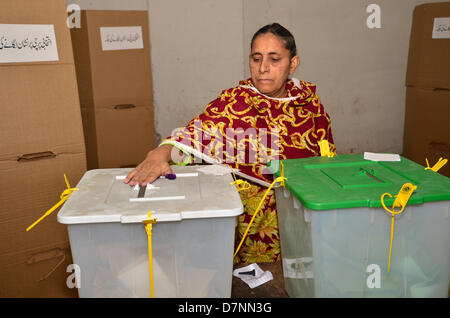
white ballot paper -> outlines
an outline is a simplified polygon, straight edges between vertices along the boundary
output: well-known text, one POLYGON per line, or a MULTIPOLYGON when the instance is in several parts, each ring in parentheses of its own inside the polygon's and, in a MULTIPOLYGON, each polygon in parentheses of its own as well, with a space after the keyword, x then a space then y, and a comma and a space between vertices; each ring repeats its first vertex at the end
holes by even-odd
POLYGON ((233 270, 233 276, 237 277, 244 281, 252 289, 265 283, 273 279, 273 274, 269 271, 264 271, 255 263, 254 263, 247 266, 233 270), (242 273, 254 271, 254 276, 250 274, 242 274, 242 273))
POLYGON ((364 158, 365 160, 378 161, 401 161, 400 156, 397 154, 382 153, 378 153, 364 152, 364 158))

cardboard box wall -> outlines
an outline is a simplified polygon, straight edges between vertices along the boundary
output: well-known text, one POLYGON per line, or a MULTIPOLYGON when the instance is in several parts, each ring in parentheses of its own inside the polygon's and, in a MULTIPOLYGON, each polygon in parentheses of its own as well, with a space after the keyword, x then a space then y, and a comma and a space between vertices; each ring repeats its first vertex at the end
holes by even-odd
POLYGON ((51 297, 55 298, 66 297, 77 297, 76 289, 71 289, 67 288, 66 282, 70 274, 65 272, 67 268, 72 262, 70 246, 68 242, 61 242, 48 245, 44 245, 33 249, 22 250, 14 253, 0 255, 0 259, 2 275, 0 294, 0 298, 11 297, 51 297))
POLYGON ((129 107, 124 105, 123 107, 100 108, 82 108, 82 115, 85 134, 86 138, 87 156, 87 163, 88 169, 94 169, 98 167, 105 168, 119 168, 134 167, 144 160, 148 152, 153 146, 153 130, 152 111, 151 107, 129 107))
POLYGON ((101 168, 126 167, 138 165, 149 151, 154 148, 153 100, 147 11, 117 11, 81 10, 81 28, 71 30, 82 113, 88 162, 88 169, 101 168), (100 27, 111 27, 114 26, 142 26, 143 49, 134 49, 103 51, 100 33, 100 27))
MULTIPOLYGON (((427 158, 431 167, 437 162, 440 157, 450 159, 450 131, 449 127, 450 109, 450 90, 430 89, 415 87, 408 87, 406 95, 406 103, 403 152, 404 156, 422 165, 426 166, 425 158, 427 158)), ((438 172, 450 178, 450 164, 446 164, 438 172)))
POLYGON ((85 150, 75 71, 69 31, 66 24, 66 0, 44 0, 38 1, 16 0, 1 0, 0 5, 0 24, 49 24, 54 25, 59 60, 50 62, 0 63, 0 116, 2 120, 0 124, 1 141, 0 146, 0 233, 0 297, 77 297, 77 289, 69 289, 66 284, 66 266, 72 263, 66 226, 57 223, 56 218, 57 210, 45 219, 29 232, 24 230, 60 200, 59 196, 66 187, 63 174, 66 174, 72 186, 76 185, 86 170, 85 150))
MULTIPOLYGON (((432 167, 440 158, 450 158, 450 131, 448 121, 450 117, 450 58, 450 38, 433 38, 434 23, 436 18, 450 18, 450 2, 425 4, 416 6, 413 14, 406 79, 407 86, 403 146, 403 155, 408 158, 426 167, 425 157, 429 162, 432 167)), ((450 167, 448 163, 439 170, 440 174, 450 177, 450 167)))
MULTIPOLYGON (((55 35, 57 40, 57 44, 59 56, 59 62, 34 62, 31 64, 73 64, 73 57, 72 46, 70 36, 68 36, 69 31, 67 27, 67 22, 66 17, 61 15, 62 12, 66 13, 66 2, 63 0, 41 0, 37 1, 15 0, 0 0, 0 24, 50 24, 54 25, 55 35)), ((3 66, 10 65, 18 65, 15 63, 11 63, 7 64, 2 64, 3 66)))
POLYGON ((446 88, 450 89, 450 38, 432 38, 434 22, 434 18, 445 17, 450 17, 450 2, 425 4, 416 6, 414 10, 410 41, 406 80, 406 85, 427 88, 446 88))

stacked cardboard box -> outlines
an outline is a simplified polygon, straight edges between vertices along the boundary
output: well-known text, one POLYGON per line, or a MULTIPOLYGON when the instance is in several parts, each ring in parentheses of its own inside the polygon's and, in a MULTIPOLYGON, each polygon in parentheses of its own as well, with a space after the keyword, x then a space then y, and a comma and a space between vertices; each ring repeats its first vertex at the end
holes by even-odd
POLYGON ((66 1, 62 0, 1 0, 0 5, 0 116, 0 181, 0 297, 77 297, 77 290, 68 288, 66 281, 69 275, 66 271, 72 260, 66 227, 56 221, 57 210, 27 233, 25 229, 61 199, 60 195, 66 187, 64 179, 65 173, 72 187, 76 185, 86 170, 86 158, 74 62, 69 29, 66 24, 66 1), (38 37, 34 32, 42 26, 51 37, 38 37), (56 52, 56 59, 45 55, 56 52))
POLYGON ((153 100, 147 11, 115 11, 81 10, 81 28, 73 28, 71 31, 85 136, 88 169, 103 168, 130 167, 135 166, 143 160, 148 151, 154 148, 153 100))
MULTIPOLYGON (((403 153, 404 156, 422 165, 426 165, 425 158, 428 158, 430 166, 434 165, 440 157, 450 159, 450 131, 449 127, 450 109, 450 2, 418 5, 414 11, 410 42, 406 81, 407 85, 403 153)), ((444 175, 450 177, 450 162, 438 171, 444 175)))

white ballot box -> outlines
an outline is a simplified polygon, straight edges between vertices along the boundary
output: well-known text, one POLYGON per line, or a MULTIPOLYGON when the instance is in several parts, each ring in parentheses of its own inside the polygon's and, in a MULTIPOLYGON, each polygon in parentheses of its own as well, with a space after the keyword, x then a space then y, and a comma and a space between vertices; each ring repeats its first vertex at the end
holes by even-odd
POLYGON ((243 212, 243 206, 232 178, 231 171, 218 166, 172 166, 176 179, 172 180, 161 177, 145 188, 133 187, 123 182, 125 176, 133 169, 99 169, 86 172, 69 199, 58 213, 58 222, 68 225, 73 260, 79 270, 79 297, 150 297, 149 240, 143 221, 148 219, 148 211, 156 221, 152 226, 151 238, 154 297, 231 297, 231 289, 235 230, 237 223, 237 216, 243 212))

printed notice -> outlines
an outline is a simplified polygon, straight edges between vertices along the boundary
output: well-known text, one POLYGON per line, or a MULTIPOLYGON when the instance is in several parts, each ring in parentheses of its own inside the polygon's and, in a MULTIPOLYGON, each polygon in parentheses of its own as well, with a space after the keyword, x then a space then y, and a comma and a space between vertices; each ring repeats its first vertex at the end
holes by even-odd
POLYGON ((102 44, 102 51, 115 50, 121 50, 140 49, 144 48, 143 44, 142 27, 140 26, 129 26, 125 27, 100 27, 100 32, 102 44))
POLYGON ((435 18, 434 21, 432 36, 433 39, 443 39, 450 38, 450 17, 445 17, 441 18, 435 18))
POLYGON ((47 61, 59 61, 56 39, 53 25, 16 24, 0 24, 0 63, 40 62, 47 61))

